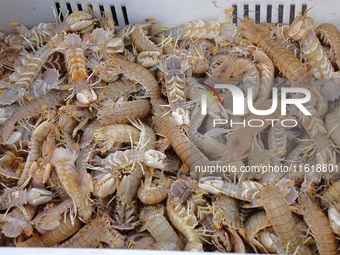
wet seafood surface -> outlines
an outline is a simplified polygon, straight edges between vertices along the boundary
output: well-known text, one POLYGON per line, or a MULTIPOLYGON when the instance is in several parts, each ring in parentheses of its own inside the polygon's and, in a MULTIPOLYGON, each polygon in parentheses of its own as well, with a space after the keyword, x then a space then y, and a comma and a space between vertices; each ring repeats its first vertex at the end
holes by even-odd
POLYGON ((266 23, 256 24, 252 19, 244 18, 240 27, 233 24, 233 8, 227 8, 214 20, 194 20, 172 27, 151 18, 116 30, 113 20, 106 14, 99 18, 80 10, 55 23, 42 23, 30 29, 17 22, 11 22, 15 32, 0 35, 0 247, 44 247, 103 248, 287 254, 338 254, 340 221, 340 104, 339 54, 340 32, 332 23, 317 26, 307 12, 296 17, 291 25, 266 23))

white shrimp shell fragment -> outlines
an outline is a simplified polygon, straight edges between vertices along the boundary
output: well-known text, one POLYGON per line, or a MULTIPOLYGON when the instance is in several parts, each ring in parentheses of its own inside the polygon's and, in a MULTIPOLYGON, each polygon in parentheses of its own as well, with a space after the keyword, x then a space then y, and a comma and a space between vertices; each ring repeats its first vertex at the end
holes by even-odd
POLYGON ((13 132, 9 138, 7 139, 5 143, 9 145, 9 144, 13 144, 19 140, 21 136, 21 133, 16 131, 17 132, 13 132))
POLYGON ((152 167, 163 170, 165 168, 165 164, 164 162, 166 158, 167 158, 165 154, 159 151, 150 149, 144 153, 144 162, 147 166, 152 167))
POLYGON ((338 235, 340 235, 340 214, 339 210, 337 210, 336 206, 332 205, 329 209, 328 214, 330 222, 331 227, 334 233, 338 235))
POLYGON ((51 163, 55 165, 56 165, 60 162, 67 161, 69 161, 73 163, 75 162, 78 155, 76 154, 78 153, 73 153, 68 149, 62 148, 60 147, 55 150, 51 158, 51 163))
POLYGON ((97 95, 94 91, 93 89, 87 90, 89 89, 86 89, 76 94, 76 97, 77 101, 83 104, 89 104, 97 100, 97 95))
POLYGON ((10 105, 16 101, 24 95, 25 91, 24 89, 19 88, 15 88, 11 83, 5 82, 0 80, 0 105, 10 105))

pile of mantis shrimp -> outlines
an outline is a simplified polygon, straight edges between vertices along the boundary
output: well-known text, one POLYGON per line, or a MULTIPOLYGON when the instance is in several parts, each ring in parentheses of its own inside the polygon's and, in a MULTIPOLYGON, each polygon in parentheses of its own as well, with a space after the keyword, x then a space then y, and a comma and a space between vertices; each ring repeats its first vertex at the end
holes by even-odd
MULTIPOLYGON (((333 24, 317 24, 305 13, 297 16, 291 24, 257 23, 246 16, 238 27, 233 22, 233 8, 227 8, 214 20, 193 20, 172 27, 151 18, 139 23, 117 29, 109 15, 105 14, 100 18, 82 11, 77 11, 54 23, 42 23, 30 29, 17 22, 10 22, 14 32, 0 34, 0 246, 17 247, 68 247, 235 252, 240 253, 337 254, 340 231, 340 177, 338 173, 340 138, 340 33, 333 24), (249 107, 264 110, 271 108, 275 96, 282 88, 307 90, 311 97, 301 106, 287 105, 283 115, 280 105, 268 115, 256 115, 249 107), (244 106, 244 117, 233 113, 233 92, 215 85, 224 83, 237 87, 252 104, 244 106), (298 171, 239 171, 246 168, 266 165, 294 169, 298 171), (230 125, 255 119, 263 125, 230 125), (232 166, 238 171, 215 171, 219 166, 232 166), (287 119, 294 120, 295 126, 282 125, 287 119), (223 120, 223 125, 215 125, 217 120, 223 120), (310 114, 300 111, 303 106, 310 114)), ((302 93, 286 93, 287 100, 303 99, 302 93)))

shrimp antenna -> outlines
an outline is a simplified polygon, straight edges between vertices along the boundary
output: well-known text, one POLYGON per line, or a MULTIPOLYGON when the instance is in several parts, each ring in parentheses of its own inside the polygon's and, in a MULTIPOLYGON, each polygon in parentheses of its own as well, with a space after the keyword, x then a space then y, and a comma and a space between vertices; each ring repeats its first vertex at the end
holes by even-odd
POLYGON ((306 16, 309 11, 316 6, 316 2, 314 5, 307 9, 306 9, 302 15, 305 16, 306 16))
POLYGON ((88 4, 87 6, 86 4, 86 7, 89 13, 90 14, 94 17, 96 17, 94 12, 93 9, 92 5, 88 4))
POLYGON ((244 22, 242 21, 246 18, 250 18, 247 16, 243 17, 243 19, 235 15, 236 19, 239 19, 242 24, 244 22))
POLYGON ((61 23, 59 22, 60 20, 58 16, 57 10, 52 6, 51 6, 54 17, 56 21, 56 25, 57 24, 61 23))

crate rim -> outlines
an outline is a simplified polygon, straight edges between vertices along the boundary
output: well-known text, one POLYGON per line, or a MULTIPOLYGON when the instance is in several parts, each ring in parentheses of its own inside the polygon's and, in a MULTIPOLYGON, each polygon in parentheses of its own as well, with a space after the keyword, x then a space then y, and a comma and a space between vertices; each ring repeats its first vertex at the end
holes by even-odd
MULTIPOLYGON (((340 1, 328 0, 221 0, 115 0, 18 0, 12 1, 4 0, 0 0, 0 31, 10 32, 11 29, 7 22, 14 21, 18 21, 30 28, 41 22, 55 22, 52 9, 58 5, 64 17, 68 10, 75 11, 80 8, 86 11, 86 7, 89 3, 97 17, 104 11, 115 15, 115 19, 121 28, 127 23, 136 23, 152 17, 169 25, 175 25, 187 21, 195 19, 216 19, 224 8, 232 6, 237 7, 237 16, 242 17, 245 12, 249 17, 256 18, 261 22, 266 22, 269 15, 272 22, 276 22, 281 19, 286 23, 292 20, 292 13, 295 16, 304 9, 312 7, 309 11, 309 16, 314 18, 316 24, 325 23, 332 23, 340 28, 340 15, 337 15, 336 11, 340 5, 340 1), (217 1, 216 7, 213 3, 217 1), (270 12, 268 9, 270 5, 270 12)), ((240 19, 234 19, 239 25, 240 19)))

